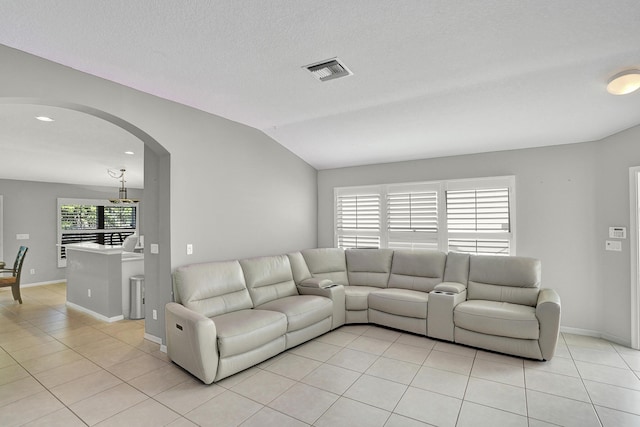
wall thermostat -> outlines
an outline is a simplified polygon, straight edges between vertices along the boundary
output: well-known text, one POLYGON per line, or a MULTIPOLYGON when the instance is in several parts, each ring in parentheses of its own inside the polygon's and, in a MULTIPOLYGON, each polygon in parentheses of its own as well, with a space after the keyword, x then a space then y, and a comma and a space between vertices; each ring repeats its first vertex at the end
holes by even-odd
POLYGON ((609 227, 609 238, 624 239, 626 239, 626 227, 609 227))

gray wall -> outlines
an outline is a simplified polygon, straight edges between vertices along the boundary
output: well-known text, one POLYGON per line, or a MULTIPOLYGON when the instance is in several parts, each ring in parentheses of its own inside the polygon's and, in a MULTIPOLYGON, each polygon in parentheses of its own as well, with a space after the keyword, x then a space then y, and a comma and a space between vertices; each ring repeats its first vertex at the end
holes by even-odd
POLYGON ((404 162, 320 171, 318 175, 318 246, 333 246, 333 187, 344 186, 509 175, 516 175, 517 255, 539 257, 543 266, 543 286, 555 288, 561 295, 563 307, 562 327, 598 333, 622 343, 630 343, 630 268, 629 239, 623 241, 623 252, 606 252, 604 248, 609 226, 629 226, 629 167, 640 165, 640 126, 596 142, 404 162))
MULTIPOLYGON (((170 168, 170 178, 160 171, 158 205, 162 219, 168 223, 163 230, 161 222, 157 241, 145 239, 145 245, 160 243, 160 252, 152 264, 158 267, 158 282, 146 287, 150 304, 146 310, 157 309, 161 314, 170 291, 170 269, 184 264, 213 260, 283 253, 291 250, 317 246, 317 173, 312 167, 261 132, 243 125, 107 81, 4 46, 0 46, 0 61, 3 65, 3 77, 0 81, 0 102, 7 104, 24 102, 60 106, 71 105, 81 111, 89 111, 98 117, 103 112, 145 133, 143 140, 147 146, 154 143, 153 151, 160 154, 159 145, 169 153, 158 160, 170 168), (194 245, 194 255, 186 256, 186 243, 194 245)), ((147 321, 147 332, 160 337, 164 337, 164 327, 160 316, 157 322, 147 321)), ((148 266, 145 256, 145 275, 148 266)))
MULTIPOLYGON (((22 284, 29 284, 62 280, 66 278, 65 269, 57 266, 57 198, 106 199, 117 197, 118 186, 116 181, 113 187, 99 187, 0 179, 0 193, 4 200, 4 233, 3 237, 4 261, 8 263, 13 261, 20 245, 30 247, 23 265, 22 284), (29 234, 29 240, 16 240, 16 234, 29 234), (30 269, 35 269, 36 273, 30 275, 30 269)), ((141 198, 144 191, 137 189, 129 189, 131 197, 141 198)), ((140 227, 143 228, 143 220, 141 216, 140 227)))

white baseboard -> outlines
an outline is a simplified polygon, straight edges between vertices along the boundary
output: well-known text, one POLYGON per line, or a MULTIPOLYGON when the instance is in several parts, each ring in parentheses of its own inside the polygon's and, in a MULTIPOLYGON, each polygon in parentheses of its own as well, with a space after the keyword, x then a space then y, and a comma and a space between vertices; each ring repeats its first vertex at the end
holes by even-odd
POLYGON ((26 284, 21 283, 20 287, 23 288, 41 286, 55 284, 62 283, 66 283, 66 279, 59 279, 61 280, 46 281, 42 282, 38 282, 26 284))
POLYGON ((149 334, 145 332, 144 337, 146 339, 155 343, 160 344, 160 351, 164 353, 168 352, 167 351, 166 346, 162 344, 162 339, 159 337, 149 334))
POLYGON ((72 308, 82 312, 90 315, 96 318, 110 323, 125 319, 123 315, 111 317, 107 317, 103 315, 73 303, 66 301, 66 305, 72 308))
POLYGON ((586 329, 560 326, 560 332, 593 337, 597 338, 601 338, 611 342, 625 346, 630 347, 631 343, 629 339, 625 339, 621 337, 611 334, 586 329))

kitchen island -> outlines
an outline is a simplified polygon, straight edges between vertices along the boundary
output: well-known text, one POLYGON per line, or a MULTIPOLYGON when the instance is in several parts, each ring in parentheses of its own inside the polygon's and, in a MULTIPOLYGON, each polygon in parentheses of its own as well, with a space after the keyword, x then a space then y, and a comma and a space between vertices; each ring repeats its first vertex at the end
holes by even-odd
POLYGON ((144 274, 144 255, 140 253, 124 252, 121 246, 116 246, 85 242, 66 245, 67 268, 67 304, 103 320, 111 322, 120 320, 129 316, 129 280, 131 276, 144 274))

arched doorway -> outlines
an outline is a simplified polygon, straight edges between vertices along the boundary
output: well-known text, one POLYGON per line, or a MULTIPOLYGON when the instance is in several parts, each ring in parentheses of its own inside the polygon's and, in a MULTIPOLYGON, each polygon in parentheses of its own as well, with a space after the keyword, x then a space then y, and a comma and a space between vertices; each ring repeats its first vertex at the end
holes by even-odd
POLYGON ((102 120, 116 126, 141 141, 144 146, 144 195, 142 201, 142 211, 144 226, 145 242, 158 244, 163 250, 149 256, 145 256, 146 295, 147 303, 145 308, 147 312, 145 326, 146 337, 161 344, 164 337, 164 325, 159 321, 153 321, 152 310, 162 310, 165 303, 171 299, 171 285, 170 230, 169 216, 170 208, 170 153, 147 133, 135 125, 119 117, 92 107, 57 100, 26 98, 0 98, 0 104, 6 106, 31 105, 55 107, 80 113, 92 118, 102 120))

